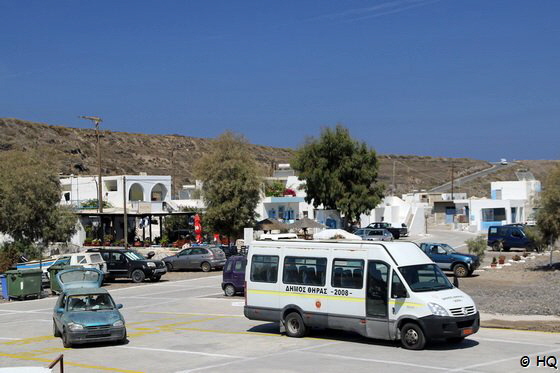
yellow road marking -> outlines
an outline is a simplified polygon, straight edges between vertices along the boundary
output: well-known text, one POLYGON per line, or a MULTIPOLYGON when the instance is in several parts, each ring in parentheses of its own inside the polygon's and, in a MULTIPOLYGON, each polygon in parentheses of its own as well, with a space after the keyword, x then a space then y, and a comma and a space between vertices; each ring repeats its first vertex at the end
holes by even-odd
POLYGON ((145 327, 133 327, 134 330, 139 330, 139 332, 133 332, 128 334, 129 337, 137 337, 150 334, 155 334, 165 332, 169 332, 179 329, 176 327, 183 325, 187 325, 189 324, 202 322, 215 320, 225 318, 221 316, 213 316, 215 317, 206 318, 202 319, 192 320, 167 324, 151 327, 153 328, 145 327))
POLYGON ((351 297, 343 296, 321 295, 317 294, 308 294, 285 292, 281 291, 277 291, 255 290, 253 289, 248 291, 249 294, 262 294, 266 295, 287 296, 292 296, 305 298, 318 299, 324 299, 339 300, 349 302, 365 302, 364 298, 351 297))
POLYGON ((16 340, 13 341, 3 342, 0 344, 9 345, 23 345, 33 343, 41 342, 55 339, 55 337, 51 336, 39 336, 37 337, 33 337, 16 340))
MULTIPOLYGON (((102 366, 92 365, 67 361, 65 359, 64 363, 65 365, 83 368, 89 369, 93 369, 99 371, 109 371, 127 373, 143 373, 145 372, 124 369, 114 368, 102 366)), ((19 354, 12 354, 0 352, 0 357, 5 357, 15 359, 31 361, 35 361, 47 363, 51 363, 53 359, 40 358, 36 357, 32 357, 19 354)))
MULTIPOLYGON (((150 312, 144 311, 139 313, 150 314, 171 314, 175 315, 192 316, 205 316, 205 314, 199 313, 189 313, 171 312, 167 312, 163 311, 159 312, 150 312)), ((244 316, 240 315, 209 315, 212 316, 229 317, 240 318, 244 318, 244 316)))

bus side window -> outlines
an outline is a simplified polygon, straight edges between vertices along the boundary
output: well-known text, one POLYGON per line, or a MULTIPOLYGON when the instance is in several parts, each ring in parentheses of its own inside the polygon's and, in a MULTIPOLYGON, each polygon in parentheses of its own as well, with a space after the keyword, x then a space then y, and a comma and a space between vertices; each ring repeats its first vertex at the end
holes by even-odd
POLYGON ((357 289, 361 289, 363 286, 363 277, 364 261, 356 259, 333 259, 333 267, 331 285, 335 287, 357 289))
POLYGON ((257 282, 276 283, 277 279, 279 256, 261 255, 254 255, 252 259, 251 269, 251 273, 250 277, 252 282, 257 282))
POLYGON ((288 284, 324 286, 325 281, 327 258, 301 257, 286 257, 284 261, 283 278, 283 283, 288 284))

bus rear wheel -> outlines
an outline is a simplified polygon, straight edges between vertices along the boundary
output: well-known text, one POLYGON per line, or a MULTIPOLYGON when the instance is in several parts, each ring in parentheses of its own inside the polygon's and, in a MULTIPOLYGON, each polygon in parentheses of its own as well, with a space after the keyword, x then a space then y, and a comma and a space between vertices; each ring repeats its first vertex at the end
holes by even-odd
POLYGON ((296 312, 292 312, 285 317, 284 321, 286 333, 289 337, 300 338, 305 336, 307 329, 301 316, 296 312))

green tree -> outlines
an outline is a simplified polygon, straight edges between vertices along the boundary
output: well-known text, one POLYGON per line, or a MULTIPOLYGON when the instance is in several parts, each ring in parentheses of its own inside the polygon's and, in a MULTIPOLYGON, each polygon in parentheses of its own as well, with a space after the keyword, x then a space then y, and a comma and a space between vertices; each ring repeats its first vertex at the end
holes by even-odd
POLYGON ((0 153, 0 216, 0 232, 10 236, 17 244, 13 248, 29 247, 37 243, 46 243, 56 240, 66 240, 75 232, 76 216, 66 209, 60 206, 61 190, 56 168, 44 159, 48 158, 24 152, 14 151, 10 152, 0 153))
POLYGON ((295 170, 299 171, 299 178, 305 181, 306 201, 317 207, 321 205, 326 209, 335 209, 344 215, 347 226, 351 221, 359 221, 360 215, 369 212, 380 203, 383 196, 384 187, 378 181, 378 161, 375 150, 371 149, 364 143, 352 139, 348 130, 341 125, 337 125, 334 129, 324 128, 319 139, 312 138, 308 140, 306 144, 298 150, 292 163, 295 170))
POLYGON ((202 195, 206 205, 206 211, 202 219, 204 224, 210 227, 212 231, 228 237, 231 239, 241 237, 244 228, 253 225, 257 216, 255 209, 260 199, 261 183, 257 163, 252 154, 247 141, 243 136, 230 132, 226 132, 213 141, 212 150, 201 158, 195 165, 195 176, 203 182, 202 195))
MULTIPOLYGON (((546 181, 540 200, 540 206, 537 212, 537 227, 540 234, 540 239, 550 245, 553 246, 560 236, 560 166, 557 166, 549 175, 546 181)), ((552 265, 552 248, 551 246, 550 259, 552 265)))

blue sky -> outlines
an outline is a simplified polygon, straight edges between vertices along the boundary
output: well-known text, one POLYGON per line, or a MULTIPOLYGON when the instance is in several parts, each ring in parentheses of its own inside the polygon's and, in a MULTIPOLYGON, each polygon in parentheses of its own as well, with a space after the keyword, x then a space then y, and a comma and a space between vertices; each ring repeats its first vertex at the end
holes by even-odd
POLYGON ((213 137, 229 129, 243 134, 253 143, 285 147, 299 147, 307 136, 318 136, 322 127, 343 123, 356 139, 363 140, 382 154, 410 154, 487 159, 560 159, 560 73, 560 2, 556 0, 422 0, 214 1, 210 0, 156 1, 16 1, 0 0, 0 117, 12 117, 73 127, 91 127, 78 115, 98 115, 105 119, 101 127, 116 131, 213 137))

